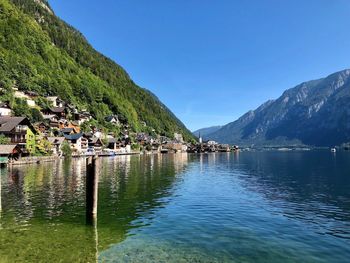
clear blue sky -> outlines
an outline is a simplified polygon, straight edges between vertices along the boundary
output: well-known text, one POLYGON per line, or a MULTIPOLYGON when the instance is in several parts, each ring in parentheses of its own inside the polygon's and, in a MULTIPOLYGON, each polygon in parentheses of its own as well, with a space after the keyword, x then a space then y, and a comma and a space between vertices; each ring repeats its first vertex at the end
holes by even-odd
POLYGON ((75 0, 49 0, 51 5, 58 16, 81 31, 96 49, 111 58, 124 67, 137 84, 152 91, 192 130, 203 127, 227 123, 234 120, 247 111, 255 108, 268 99, 277 98, 283 91, 304 81, 321 77, 345 68, 350 68, 350 0, 221 0, 217 1, 209 0, 104 0, 97 1, 75 0))

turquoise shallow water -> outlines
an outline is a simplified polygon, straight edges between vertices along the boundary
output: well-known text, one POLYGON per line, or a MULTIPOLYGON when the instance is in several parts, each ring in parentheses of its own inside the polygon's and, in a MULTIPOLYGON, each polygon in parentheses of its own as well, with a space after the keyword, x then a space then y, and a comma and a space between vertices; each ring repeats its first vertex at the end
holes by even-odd
POLYGON ((1 171, 1 185, 0 258, 1 262, 119 262, 349 262, 350 256, 350 153, 306 152, 249 152, 193 155, 187 154, 122 157, 101 160, 98 218, 95 226, 85 225, 84 199, 85 195, 85 160, 76 160, 31 166, 25 166, 1 171))

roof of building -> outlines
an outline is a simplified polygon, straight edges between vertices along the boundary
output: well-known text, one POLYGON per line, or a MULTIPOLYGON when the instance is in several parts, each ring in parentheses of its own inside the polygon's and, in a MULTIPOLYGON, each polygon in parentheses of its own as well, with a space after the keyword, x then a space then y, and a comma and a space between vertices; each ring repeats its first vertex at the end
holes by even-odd
POLYGON ((38 96, 39 94, 37 92, 33 91, 25 91, 24 93, 30 96, 38 96))
POLYGON ((47 137, 47 139, 50 143, 55 144, 62 144, 65 139, 65 137, 47 137))
POLYGON ((15 117, 3 116, 5 117, 0 117, 0 132, 9 132, 13 130, 16 126, 23 122, 28 125, 29 124, 30 124, 28 119, 24 117, 15 117))
POLYGON ((82 133, 79 133, 75 134, 68 134, 70 135, 64 134, 64 137, 68 140, 77 140, 82 137, 83 134, 82 133))
POLYGON ((116 115, 109 115, 111 116, 108 116, 104 119, 108 122, 117 121, 119 121, 118 118, 118 116, 116 115))
POLYGON ((100 143, 103 143, 101 139, 102 138, 94 137, 92 138, 91 138, 89 142, 92 143, 96 144, 99 140, 100 143))
POLYGON ((44 113, 43 118, 46 119, 51 119, 55 117, 56 118, 58 117, 54 114, 50 114, 46 115, 44 113))
POLYGON ((117 141, 117 139, 115 138, 108 138, 108 143, 116 143, 117 141))
POLYGON ((11 109, 11 108, 8 103, 4 102, 0 102, 0 108, 2 108, 11 109))
POLYGON ((0 145, 0 155, 11 154, 16 147, 18 145, 14 144, 10 144, 12 145, 0 145))
POLYGON ((65 107, 52 107, 54 108, 50 108, 50 111, 54 113, 61 113, 65 111, 65 107))
POLYGON ((41 126, 50 127, 47 123, 43 122, 36 122, 38 123, 34 123, 35 128, 36 127, 41 126))
POLYGON ((60 130, 62 133, 69 133, 75 130, 73 129, 75 128, 64 128, 60 130))
POLYGON ((91 132, 85 132, 84 135, 87 139, 88 138, 93 137, 93 133, 91 132))

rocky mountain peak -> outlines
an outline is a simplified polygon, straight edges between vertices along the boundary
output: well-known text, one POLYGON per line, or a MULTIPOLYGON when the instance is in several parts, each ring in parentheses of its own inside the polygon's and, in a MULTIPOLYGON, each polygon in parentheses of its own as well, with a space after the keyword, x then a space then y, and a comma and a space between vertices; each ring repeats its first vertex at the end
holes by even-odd
POLYGON ((305 82, 285 91, 277 100, 264 103, 254 111, 249 111, 237 120, 224 126, 220 130, 208 135, 206 139, 213 139, 223 143, 247 145, 290 145, 301 144, 321 146, 330 146, 339 145, 350 140, 350 70, 347 69, 330 75, 324 78, 305 82))
POLYGON ((53 12, 51 8, 46 0, 34 0, 34 2, 43 8, 50 13, 53 14, 53 12))

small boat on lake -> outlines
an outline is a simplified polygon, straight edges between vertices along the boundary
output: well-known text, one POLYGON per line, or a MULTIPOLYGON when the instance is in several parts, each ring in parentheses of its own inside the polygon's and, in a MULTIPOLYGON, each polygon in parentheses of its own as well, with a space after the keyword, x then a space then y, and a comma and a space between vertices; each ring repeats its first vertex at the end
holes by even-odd
POLYGON ((332 149, 331 147, 331 152, 335 152, 334 153, 336 152, 336 148, 334 146, 332 149))

